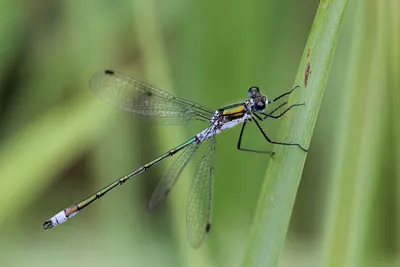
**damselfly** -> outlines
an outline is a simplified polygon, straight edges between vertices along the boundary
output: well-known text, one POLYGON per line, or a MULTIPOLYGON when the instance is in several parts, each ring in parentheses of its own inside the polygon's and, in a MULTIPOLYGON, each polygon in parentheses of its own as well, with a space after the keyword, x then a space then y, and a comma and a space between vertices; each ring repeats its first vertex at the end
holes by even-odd
POLYGON ((238 150, 261 153, 273 154, 272 150, 268 151, 243 148, 241 144, 244 131, 248 122, 254 122, 264 138, 270 143, 289 146, 296 146, 305 151, 308 150, 296 143, 289 143, 272 141, 259 124, 267 118, 278 119, 294 107, 304 105, 304 103, 288 105, 288 101, 283 98, 294 91, 298 86, 278 97, 269 101, 266 96, 261 93, 257 87, 251 87, 248 91, 249 99, 239 103, 229 105, 214 111, 193 102, 175 97, 161 90, 155 88, 116 71, 107 70, 95 74, 90 81, 91 89, 101 98, 125 110, 144 116, 150 116, 163 123, 182 124, 197 120, 208 122, 210 126, 193 137, 132 172, 120 178, 83 200, 61 211, 43 224, 43 228, 47 230, 66 221, 113 189, 165 159, 179 153, 178 157, 157 185, 149 204, 149 208, 152 209, 159 204, 172 188, 185 167, 202 144, 209 140, 208 146, 205 151, 198 166, 189 190, 187 208, 187 236, 190 243, 194 248, 201 245, 210 230, 213 194, 214 164, 216 144, 216 135, 241 123, 242 125, 237 146, 238 150), (274 108, 267 110, 267 104, 277 103, 274 108))

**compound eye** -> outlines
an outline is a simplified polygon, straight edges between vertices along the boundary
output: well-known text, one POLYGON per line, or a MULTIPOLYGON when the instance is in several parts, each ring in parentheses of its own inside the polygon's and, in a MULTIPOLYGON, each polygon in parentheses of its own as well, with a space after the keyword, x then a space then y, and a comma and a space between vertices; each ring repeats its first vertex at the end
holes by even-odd
POLYGON ((266 106, 266 105, 265 101, 258 101, 254 103, 254 110, 258 112, 261 112, 265 110, 266 106))
POLYGON ((248 94, 250 98, 255 98, 259 93, 260 92, 258 87, 252 86, 254 87, 252 87, 248 90, 248 94))

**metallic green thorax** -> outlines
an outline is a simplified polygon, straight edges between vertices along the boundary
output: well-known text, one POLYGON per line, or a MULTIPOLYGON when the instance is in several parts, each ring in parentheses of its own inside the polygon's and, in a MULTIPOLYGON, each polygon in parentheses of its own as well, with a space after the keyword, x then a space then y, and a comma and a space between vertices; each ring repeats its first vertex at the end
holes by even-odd
POLYGON ((230 121, 243 117, 245 113, 246 109, 243 103, 239 103, 241 104, 236 104, 225 107, 220 110, 222 110, 222 114, 226 120, 230 121))

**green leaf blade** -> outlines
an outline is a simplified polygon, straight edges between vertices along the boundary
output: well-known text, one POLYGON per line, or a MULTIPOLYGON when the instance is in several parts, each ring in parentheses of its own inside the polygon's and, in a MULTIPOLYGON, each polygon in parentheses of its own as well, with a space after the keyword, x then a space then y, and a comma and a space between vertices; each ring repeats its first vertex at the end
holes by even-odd
MULTIPOLYGON (((306 102, 305 107, 292 112, 282 124, 279 135, 284 141, 298 142, 302 145, 309 144, 323 96, 342 23, 348 1, 343 0, 339 1, 321 1, 306 45, 296 78, 296 84, 302 87, 291 96, 290 104, 306 102)), ((246 249, 242 266, 277 266, 280 252, 283 246, 291 214, 307 153, 296 147, 286 147, 280 146, 277 151, 268 168, 257 207, 249 243, 246 249)))

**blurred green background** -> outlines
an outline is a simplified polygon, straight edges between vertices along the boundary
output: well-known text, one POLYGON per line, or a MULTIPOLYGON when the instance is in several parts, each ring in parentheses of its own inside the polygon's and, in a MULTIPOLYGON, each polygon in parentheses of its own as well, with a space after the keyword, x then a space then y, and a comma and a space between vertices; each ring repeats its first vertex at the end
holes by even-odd
MULTIPOLYGON (((90 93, 88 81, 94 72, 104 69, 115 69, 148 82, 177 96, 197 102, 212 109, 246 99, 248 87, 256 85, 271 98, 291 89, 319 1, 315 0, 190 1, 178 0, 24 1, 1 1, 0 15, 0 266, 239 266, 246 246, 259 191, 269 160, 268 156, 236 151, 239 128, 218 136, 212 231, 200 249, 194 251, 186 241, 185 208, 187 190, 196 166, 189 166, 165 202, 155 212, 148 212, 147 204, 157 183, 173 160, 169 160, 130 181, 66 223, 48 232, 42 230, 41 223, 59 211, 188 139, 208 125, 195 123, 184 126, 159 126, 109 106, 90 93)), ((398 101, 400 97, 400 5, 398 0, 375 1, 352 0, 349 4, 326 91, 313 137, 279 266, 400 266, 400 185, 398 101)), ((271 148, 255 130, 248 133, 245 142, 251 146, 271 148)), ((268 121, 264 126, 275 140, 279 122, 268 121)), ((289 116, 295 116, 302 109, 291 112, 289 116)))

